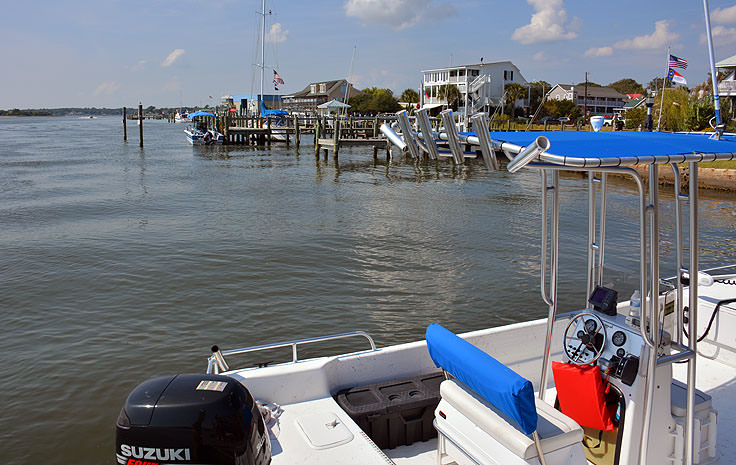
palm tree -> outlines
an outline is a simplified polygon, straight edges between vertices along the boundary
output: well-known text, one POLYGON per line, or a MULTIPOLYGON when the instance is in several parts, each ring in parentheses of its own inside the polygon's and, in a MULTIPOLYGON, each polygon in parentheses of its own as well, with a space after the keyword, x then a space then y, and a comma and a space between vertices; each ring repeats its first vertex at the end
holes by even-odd
POLYGON ((516 106, 516 101, 527 93, 527 87, 517 83, 512 82, 505 85, 504 89, 509 97, 512 101, 511 114, 513 117, 516 106))
POLYGON ((462 95, 459 89, 456 85, 452 84, 446 84, 439 87, 438 92, 438 98, 446 101, 448 106, 452 108, 453 110, 457 110, 458 105, 462 97, 462 95))
POLYGON ((401 93, 400 100, 404 102, 411 103, 415 103, 419 102, 419 94, 416 90, 409 88, 407 88, 401 93))

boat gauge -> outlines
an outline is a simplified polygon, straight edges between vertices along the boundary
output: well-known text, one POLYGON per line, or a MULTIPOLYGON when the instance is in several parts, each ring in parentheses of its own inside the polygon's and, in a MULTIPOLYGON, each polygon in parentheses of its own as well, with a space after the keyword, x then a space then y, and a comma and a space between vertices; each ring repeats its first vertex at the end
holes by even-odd
POLYGON ((589 319, 585 321, 585 329, 588 334, 593 334, 595 333, 598 326, 596 321, 593 319, 589 319))
POLYGON ((620 331, 616 331, 612 336, 612 341, 615 346, 619 347, 626 343, 626 336, 624 332, 620 331))

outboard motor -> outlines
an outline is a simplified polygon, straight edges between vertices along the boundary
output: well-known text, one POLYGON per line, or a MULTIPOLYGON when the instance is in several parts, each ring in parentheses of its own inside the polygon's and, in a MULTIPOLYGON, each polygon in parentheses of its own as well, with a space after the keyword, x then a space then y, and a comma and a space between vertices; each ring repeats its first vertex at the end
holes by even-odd
POLYGON ((210 464, 215 465, 268 465, 271 460, 271 446, 265 424, 258 407, 249 391, 239 381, 227 376, 199 374, 178 374, 151 379, 142 383, 130 393, 116 423, 116 462, 120 465, 210 464))

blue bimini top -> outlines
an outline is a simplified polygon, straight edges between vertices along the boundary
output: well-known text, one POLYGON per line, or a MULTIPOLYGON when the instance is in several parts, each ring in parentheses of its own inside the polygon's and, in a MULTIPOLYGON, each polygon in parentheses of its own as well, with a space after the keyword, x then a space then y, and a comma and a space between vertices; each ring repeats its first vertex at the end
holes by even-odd
MULTIPOLYGON (((722 136, 720 140, 710 139, 710 134, 696 133, 692 134, 678 133, 620 131, 601 132, 577 131, 533 131, 531 132, 490 132, 491 140, 498 142, 506 142, 524 147, 529 146, 538 136, 544 136, 550 140, 549 149, 540 155, 537 161, 563 166, 582 167, 624 166, 628 165, 691 162, 736 159, 736 136, 732 134, 722 136)), ((462 133, 468 135, 475 135, 475 133, 462 133)))
POLYGON ((432 324, 427 327, 425 336, 429 353, 436 366, 441 367, 489 402, 495 407, 518 423, 522 431, 528 435, 537 429, 537 415, 533 387, 530 382, 486 353, 444 328, 438 324, 432 324))
POLYGON ((190 119, 195 117, 206 116, 215 117, 215 115, 209 112, 199 111, 191 113, 188 116, 190 119))

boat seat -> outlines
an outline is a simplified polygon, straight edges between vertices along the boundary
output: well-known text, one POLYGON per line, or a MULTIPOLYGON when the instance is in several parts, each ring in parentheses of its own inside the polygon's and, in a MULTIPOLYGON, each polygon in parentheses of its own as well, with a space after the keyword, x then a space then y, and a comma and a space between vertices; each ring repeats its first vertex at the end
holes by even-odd
MULTIPOLYGON (((447 438, 462 445, 469 443, 468 448, 488 446, 487 442, 483 441, 485 435, 489 436, 510 453, 523 460, 536 459, 537 452, 532 438, 520 430, 518 426, 494 406, 463 384, 455 380, 448 380, 441 383, 440 390, 442 400, 435 413, 436 425, 455 436, 447 438), (468 431, 467 425, 473 425, 475 431, 468 431)), ((540 437, 542 450, 549 464, 553 452, 579 445, 583 438, 582 428, 574 421, 542 400, 536 398, 536 408, 538 416, 537 431, 540 437)))
POLYGON ((444 381, 440 387, 441 400, 436 410, 434 424, 439 434, 438 459, 441 464, 444 455, 461 465, 470 464, 516 465, 540 463, 550 465, 586 464, 582 443, 583 430, 575 421, 535 397, 532 384, 505 365, 473 345, 437 324, 432 324, 427 329, 425 336, 429 353, 436 365, 452 375, 455 379, 444 381))

